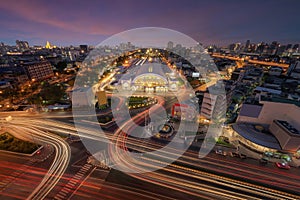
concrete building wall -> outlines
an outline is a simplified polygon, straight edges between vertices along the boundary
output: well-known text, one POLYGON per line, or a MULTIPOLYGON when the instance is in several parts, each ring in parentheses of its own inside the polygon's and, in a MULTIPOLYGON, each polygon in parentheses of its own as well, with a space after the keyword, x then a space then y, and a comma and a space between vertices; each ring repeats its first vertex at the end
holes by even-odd
POLYGON ((300 145, 300 138, 292 138, 291 141, 290 139, 286 145, 287 148, 294 152, 296 152, 298 149, 299 151, 300 145))
POLYGON ((201 116, 203 116, 208 119, 211 119, 213 110, 216 102, 217 96, 209 93, 205 93, 203 99, 203 101, 201 107, 201 116))
POLYGON ((300 135, 291 135, 286 129, 281 127, 281 126, 274 122, 272 122, 269 129, 279 142, 283 150, 294 151, 294 152, 298 150, 300 146, 300 135))
POLYGON ((29 79, 35 81, 37 81, 49 78, 53 76, 55 76, 54 75, 51 63, 47 61, 43 61, 41 62, 37 62, 25 64, 24 68, 26 72, 29 79))
POLYGON ((286 149, 286 146, 289 140, 290 140, 290 136, 280 127, 275 123, 273 122, 270 127, 269 129, 272 134, 276 137, 279 142, 281 147, 283 148, 281 149, 286 149))
POLYGON ((287 121, 291 124, 297 129, 300 129, 300 117, 299 119, 300 113, 300 108, 297 106, 293 104, 280 103, 276 102, 262 102, 263 106, 260 112, 258 117, 251 117, 245 114, 246 115, 239 115, 237 122, 260 123, 258 124, 271 124, 273 121, 275 119, 287 121))

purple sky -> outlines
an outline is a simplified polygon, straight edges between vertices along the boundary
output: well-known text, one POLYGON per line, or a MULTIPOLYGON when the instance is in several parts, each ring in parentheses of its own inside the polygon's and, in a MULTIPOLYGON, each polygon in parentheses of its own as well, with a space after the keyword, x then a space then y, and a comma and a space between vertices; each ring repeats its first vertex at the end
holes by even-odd
POLYGON ((0 41, 9 44, 14 44, 16 39, 29 41, 30 45, 44 45, 47 40, 56 45, 69 45, 88 44, 95 45, 112 35, 129 29, 150 26, 164 27, 179 31, 206 45, 213 44, 228 44, 234 42, 244 42, 248 39, 254 42, 264 41, 268 42, 276 40, 282 43, 300 43, 300 0, 210 0, 206 1, 196 0, 163 0, 159 1, 151 0, 108 0, 94 1, 72 0, 68 1, 54 0, 1 0, 0 5, 0 41))

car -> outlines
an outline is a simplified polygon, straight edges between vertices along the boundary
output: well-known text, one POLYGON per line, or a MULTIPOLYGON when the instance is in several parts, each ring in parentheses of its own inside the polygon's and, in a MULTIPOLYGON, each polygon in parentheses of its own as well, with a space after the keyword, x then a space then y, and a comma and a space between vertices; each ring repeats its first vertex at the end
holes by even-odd
POLYGON ((261 158, 259 161, 261 164, 267 164, 269 161, 270 160, 266 157, 261 158))
POLYGON ((281 159, 287 161, 285 162, 290 162, 291 161, 291 157, 289 155, 285 154, 281 155, 280 159, 281 157, 281 159))
POLYGON ((264 152, 264 155, 268 157, 273 157, 274 154, 271 152, 264 152))
POLYGON ((239 157, 239 154, 235 152, 231 152, 229 153, 231 157, 239 157))
POLYGON ((239 157, 242 159, 246 159, 247 157, 247 155, 243 154, 239 154, 239 157))
POLYGON ((275 163, 278 168, 283 169, 290 169, 290 165, 289 167, 288 163, 284 162, 277 162, 275 163))
POLYGON ((273 157, 278 159, 282 156, 281 155, 280 153, 274 153, 273 157))
POLYGON ((227 153, 221 149, 218 149, 214 152, 217 154, 225 156, 227 155, 227 153))

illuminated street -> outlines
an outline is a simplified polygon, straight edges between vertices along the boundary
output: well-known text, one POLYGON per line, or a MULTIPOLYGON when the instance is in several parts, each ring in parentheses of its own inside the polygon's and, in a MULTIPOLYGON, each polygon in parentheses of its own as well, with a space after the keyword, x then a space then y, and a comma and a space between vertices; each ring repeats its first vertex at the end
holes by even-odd
POLYGON ((207 1, 203 0, 127 1, 81 1, 12 0, 0 2, 0 200, 202 200, 300 200, 300 52, 299 14, 300 1, 295 0, 257 1, 207 1))
MULTIPOLYGON (((182 153, 181 149, 186 147, 184 139, 177 135, 174 136, 171 146, 165 146, 164 142, 154 138, 156 134, 152 133, 144 138, 139 138, 140 132, 139 125, 146 123, 146 118, 155 115, 160 115, 164 112, 171 112, 176 103, 188 100, 191 90, 185 87, 181 87, 173 99, 173 93, 165 91, 161 93, 155 87, 166 86, 156 84, 166 84, 166 82, 152 82, 150 86, 147 81, 141 84, 146 84, 146 88, 134 92, 137 98, 148 98, 150 105, 145 103, 129 105, 128 98, 133 98, 132 94, 123 93, 117 94, 108 93, 107 97, 116 102, 114 110, 122 110, 124 105, 130 109, 131 118, 111 127, 104 135, 97 134, 98 123, 91 120, 94 114, 87 112, 74 113, 66 111, 43 113, 18 111, 17 112, 1 112, 2 130, 10 133, 16 137, 34 142, 43 146, 39 154, 30 159, 20 162, 25 166, 24 171, 14 179, 6 177, 2 183, 4 187, 1 191, 2 197, 11 197, 9 191, 21 187, 14 184, 14 180, 29 174, 33 164, 39 172, 39 176, 35 178, 39 184, 30 187, 27 182, 21 183, 25 186, 29 199, 37 199, 52 198, 56 199, 107 198, 120 190, 124 192, 119 198, 128 199, 142 197, 146 199, 153 199, 157 198, 170 199, 176 198, 173 194, 168 195, 162 192, 157 193, 152 190, 146 192, 143 186, 135 187, 134 181, 155 187, 174 191, 174 194, 180 194, 185 199, 214 199, 220 196, 224 199, 298 199, 298 188, 300 187, 299 176, 295 169, 285 172, 270 166, 260 166, 256 160, 245 160, 217 155, 213 151, 204 158, 199 158, 196 150, 191 149, 182 153), (128 173, 124 178, 133 181, 124 188, 123 181, 115 177, 116 171, 111 168, 107 169, 102 169, 87 163, 88 153, 80 141, 86 141, 106 144, 109 139, 108 147, 109 165, 122 171, 131 171, 136 173, 128 173), (131 152, 141 153, 138 157, 132 157, 131 152), (161 151, 150 156, 146 152, 153 152, 160 150, 161 151), (173 157, 178 159, 172 163, 168 162, 173 157), (76 116, 76 128, 74 124, 74 116, 76 116), (142 173, 150 169, 154 172, 142 173), (149 90, 153 85, 155 90, 149 90), (101 191, 107 191, 104 196, 101 191), (49 163, 47 168, 45 162, 49 163)), ((135 70, 137 66, 150 66, 148 70, 152 72, 151 66, 153 62, 160 63, 161 59, 155 58, 139 59, 130 62, 129 67, 135 70)), ((94 86, 94 90, 105 90, 112 84, 113 78, 118 72, 113 72, 94 86)), ((208 83, 197 87, 197 91, 204 91, 218 82, 218 78, 212 78, 208 83)), ((97 113, 98 118, 113 114, 111 109, 106 109, 97 113)), ((8 161, 18 168, 18 161, 8 161)), ((178 125, 172 124, 173 128, 178 125)))
MULTIPOLYGON (((299 176, 293 172, 280 172, 272 167, 268 169, 268 173, 265 172, 266 166, 258 167, 256 162, 242 162, 233 158, 221 158, 217 155, 211 154, 204 159, 197 158, 197 152, 188 151, 179 161, 157 172, 149 173, 141 175, 135 174, 130 174, 134 178, 177 191, 180 191, 195 197, 206 198, 212 198, 221 193, 229 199, 236 198, 249 198, 257 195, 258 198, 288 198, 292 199, 297 197, 278 190, 265 187, 268 185, 287 189, 294 192, 298 192, 299 184, 299 176), (241 178, 240 180, 253 180, 264 184, 264 186, 257 185, 224 177, 219 173, 241 178), (202 171, 203 168, 217 172, 217 175, 202 171), (233 189, 237 192, 229 192, 228 187, 233 189), (205 181, 205 184, 201 184, 198 180, 205 181), (187 166, 193 166, 192 168, 187 166)), ((23 117, 24 113, 17 113, 9 123, 7 127, 12 132, 20 133, 20 129, 24 133, 23 137, 33 134, 41 142, 49 144, 56 148, 56 152, 60 152, 61 156, 55 155, 51 166, 42 181, 38 187, 45 188, 39 192, 33 191, 32 196, 47 195, 58 181, 60 180, 68 164, 68 159, 70 159, 70 151, 63 141, 55 143, 51 139, 57 137, 52 134, 47 133, 46 130, 56 130, 63 133, 71 133, 76 134, 72 125, 57 121, 41 119, 44 115, 37 115, 32 119, 29 120, 23 117), (49 173, 53 174, 56 179, 50 179, 49 173), (17 128, 21 125, 24 128, 17 128)), ((142 149, 148 149, 161 147, 162 145, 153 141, 148 144, 143 142, 142 147, 139 140, 124 136, 118 130, 113 137, 120 135, 117 140, 121 146, 129 144, 131 148, 142 149)), ((145 163, 140 163, 126 157, 126 153, 123 152, 125 147, 119 148, 115 145, 115 149, 112 148, 113 153, 119 161, 125 162, 124 164, 137 168, 145 163)), ((62 116, 57 114, 47 116, 59 120, 62 116)), ((86 133, 93 139, 93 130, 86 130, 86 133)), ((151 160, 154 168, 157 161, 151 160)), ((169 152, 176 152, 176 148, 169 152)), ((65 114, 64 117, 69 116, 65 114)), ((82 187, 88 187, 83 185, 82 187)))

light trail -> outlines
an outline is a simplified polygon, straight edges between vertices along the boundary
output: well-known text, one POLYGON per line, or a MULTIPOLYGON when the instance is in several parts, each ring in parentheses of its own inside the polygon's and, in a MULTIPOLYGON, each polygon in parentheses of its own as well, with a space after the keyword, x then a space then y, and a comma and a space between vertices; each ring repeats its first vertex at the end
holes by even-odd
POLYGON ((42 144, 49 144, 53 146, 55 150, 54 160, 46 174, 39 185, 35 189, 27 198, 28 199, 37 200, 44 199, 54 187, 58 182, 64 173, 69 163, 71 152, 69 145, 61 138, 55 135, 41 130, 33 127, 27 121, 27 125, 23 124, 18 124, 17 121, 13 121, 14 123, 9 122, 6 126, 6 130, 16 135, 20 135, 22 137, 28 137, 30 140, 33 136, 36 142, 42 144))
MULTIPOLYGON (((165 177, 165 175, 158 176, 155 172, 148 176, 144 174, 140 175, 130 175, 136 178, 153 182, 159 185, 171 188, 183 192, 181 191, 190 190, 187 192, 198 193, 199 196, 201 191, 198 191, 197 187, 204 187, 203 186, 194 181, 190 182, 184 178, 178 178, 177 176, 187 177, 189 179, 198 179, 205 178, 206 181, 214 182, 234 189, 245 190, 245 192, 261 195, 271 199, 274 198, 297 199, 299 196, 276 190, 251 184, 233 179, 225 178, 225 177, 188 168, 183 168, 175 163, 167 167, 162 170, 174 175, 165 177), (185 183, 180 186, 180 182, 185 183)), ((217 166, 214 170, 221 172, 217 167, 221 167, 232 172, 225 172, 237 176, 251 179, 251 175, 264 178, 261 182, 263 182, 274 185, 283 187, 285 182, 273 176, 267 177, 271 174, 275 175, 278 174, 278 170, 268 170, 265 174, 258 171, 265 168, 245 163, 229 161, 222 159, 214 158, 209 155, 206 159, 198 160, 196 152, 191 152, 187 151, 178 162, 201 168, 208 166, 206 164, 217 166), (198 165, 194 163, 198 161, 198 165)), ((128 167, 132 167, 138 171, 139 167, 143 167, 148 162, 142 163, 128 157, 126 150, 126 148, 140 150, 140 148, 150 150, 155 150, 164 146, 163 145, 151 142, 145 142, 141 143, 141 140, 130 137, 119 130, 113 135, 106 135, 104 139, 98 136, 93 129, 85 127, 83 123, 79 129, 86 134, 84 137, 96 140, 104 141, 108 139, 116 143, 113 149, 109 149, 116 154, 112 158, 128 167)), ((39 118, 38 115, 30 119, 29 119, 24 116, 15 118, 7 124, 17 124, 27 127, 31 130, 35 129, 47 133, 46 130, 53 131, 53 130, 66 134, 77 135, 77 130, 72 125, 52 120, 39 118)), ((167 155, 176 153, 176 149, 172 149, 161 158, 163 159, 167 159, 167 155)), ((134 127, 136 124, 133 119, 131 123, 125 123, 124 126, 129 126, 134 127)), ((158 167, 154 163, 162 159, 155 160, 151 160, 151 165, 147 167, 158 167)), ((298 180, 299 176, 293 175, 283 172, 281 172, 283 176, 286 174, 298 180)), ((212 188, 207 188, 212 191, 215 187, 216 194, 221 191, 217 186, 212 188)), ((291 187, 295 186, 299 188, 299 183, 291 181, 291 187)), ((136 123, 144 115, 140 113, 136 118, 136 123)), ((231 195, 235 195, 227 190, 221 192, 231 195)), ((238 198, 244 198, 240 196, 245 194, 236 194, 238 198)), ((202 191, 207 195, 212 192, 208 192, 202 191)))
MULTIPOLYGON (((115 146, 110 145, 109 151, 112 158, 114 162, 139 172, 144 171, 139 167, 144 167, 145 164, 133 159, 126 151, 127 148, 125 143, 129 142, 129 144, 135 143, 135 145, 138 146, 141 144, 137 140, 136 144, 131 137, 129 140, 127 135, 122 132, 122 127, 115 132, 115 140, 116 142, 115 146)), ((205 181, 212 181, 212 176, 216 177, 216 180, 219 185, 224 185, 228 187, 232 187, 234 189, 238 189, 242 191, 262 196, 269 198, 279 198, 294 199, 300 197, 295 195, 284 192, 244 182, 226 178, 217 175, 209 174, 210 178, 205 181), (222 182, 218 181, 222 178, 222 182)), ((184 168, 184 170, 190 173, 185 174, 186 178, 191 176, 190 172, 197 172, 197 176, 198 175, 203 178, 203 173, 199 171, 187 168, 184 168)), ((122 125, 128 127, 135 126, 132 120, 122 125)), ((133 174, 135 175, 130 175, 136 178, 143 178, 147 175, 144 174, 140 175, 133 174)), ((184 167, 172 164, 170 165, 178 169, 182 169, 184 167)), ((173 174, 180 174, 179 171, 172 171, 173 174)), ((143 148, 147 148, 147 145, 143 144, 143 148)), ((153 168, 157 167, 156 165, 152 165, 153 168)), ((224 194, 229 191, 222 191, 224 194)), ((168 168, 161 169, 167 171, 168 168)), ((158 155, 156 156, 162 157, 162 155, 158 155)), ((184 178, 181 182, 185 182, 184 178)), ((167 154, 170 152, 165 152, 167 156, 167 154)), ((170 177, 169 181, 172 182, 170 177)), ((193 175, 192 178, 196 178, 193 175)), ((236 194, 237 196, 242 194, 236 194)), ((156 150, 155 148, 151 150, 156 150)), ((186 187, 189 185, 185 185, 186 187)), ((170 151, 171 152, 175 151, 170 151)))

